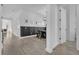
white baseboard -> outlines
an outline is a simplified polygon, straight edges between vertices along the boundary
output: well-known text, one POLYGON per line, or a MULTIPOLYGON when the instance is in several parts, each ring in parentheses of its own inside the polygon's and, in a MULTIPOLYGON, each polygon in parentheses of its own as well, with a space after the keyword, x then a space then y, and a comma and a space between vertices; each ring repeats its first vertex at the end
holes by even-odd
POLYGON ((79 47, 77 46, 76 47, 76 48, 79 52, 79 47))
POLYGON ((54 48, 57 48, 55 47, 59 45, 59 43, 55 43, 57 44, 54 44, 52 48, 46 48, 45 51, 49 53, 52 53, 54 48))
POLYGON ((20 37, 20 39, 26 38, 35 37, 37 36, 35 35, 32 35, 28 36, 20 37))
POLYGON ((0 54, 1 56, 2 52, 3 45, 0 41, 0 54))
POLYGON ((79 48, 76 49, 79 51, 79 48))
POLYGON ((44 50, 49 53, 52 53, 53 51, 53 49, 47 48, 44 50))
POLYGON ((52 48, 52 49, 56 48, 59 44, 60 43, 56 43, 52 48))

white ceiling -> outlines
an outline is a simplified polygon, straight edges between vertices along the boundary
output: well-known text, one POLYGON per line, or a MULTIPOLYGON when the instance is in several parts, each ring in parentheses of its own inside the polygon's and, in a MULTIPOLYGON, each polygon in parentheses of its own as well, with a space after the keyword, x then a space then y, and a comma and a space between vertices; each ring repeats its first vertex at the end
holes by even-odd
MULTIPOLYGON (((43 8, 44 10, 45 6, 49 5, 47 4, 4 4, 3 6, 6 11, 8 11, 12 9, 19 10, 21 9, 26 10, 30 10, 37 11, 42 9, 43 8)), ((62 6, 62 7, 66 8, 70 7, 68 6, 72 4, 58 4, 58 6, 62 6)))
POLYGON ((43 4, 4 4, 3 9, 4 7, 4 12, 7 12, 12 10, 16 11, 17 10, 24 10, 29 11, 29 10, 33 11, 37 11, 45 7, 47 5, 43 4))
POLYGON ((47 4, 5 4, 4 3, 3 8, 2 12, 3 10, 3 15, 8 14, 12 12, 24 11, 25 12, 31 12, 36 13, 40 15, 45 15, 46 8, 47 4))
MULTIPOLYGON (((35 12, 39 14, 45 15, 47 10, 46 9, 46 8, 48 4, 4 4, 3 7, 3 11, 4 15, 6 13, 12 12, 16 12, 21 10, 27 12, 34 12, 35 14, 35 12)), ((63 8, 68 9, 71 4, 58 4, 58 6, 62 6, 63 8)))

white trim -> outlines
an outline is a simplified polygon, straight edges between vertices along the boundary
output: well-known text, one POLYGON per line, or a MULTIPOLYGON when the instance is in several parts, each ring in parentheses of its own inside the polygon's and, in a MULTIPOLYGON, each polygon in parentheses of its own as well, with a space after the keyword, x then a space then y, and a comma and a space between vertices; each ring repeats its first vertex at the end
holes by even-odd
POLYGON ((36 35, 30 35, 28 36, 20 37, 20 39, 22 39, 32 37, 36 37, 36 35))
POLYGON ((2 53, 3 45, 0 41, 0 56, 2 53))
POLYGON ((79 47, 77 47, 78 52, 79 51, 79 47))
POLYGON ((49 53, 52 53, 53 51, 53 49, 47 48, 44 50, 49 53))

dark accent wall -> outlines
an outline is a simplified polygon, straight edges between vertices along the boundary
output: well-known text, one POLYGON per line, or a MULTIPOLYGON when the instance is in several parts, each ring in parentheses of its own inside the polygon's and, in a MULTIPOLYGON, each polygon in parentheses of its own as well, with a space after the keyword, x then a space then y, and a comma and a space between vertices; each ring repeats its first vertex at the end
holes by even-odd
POLYGON ((32 27, 22 26, 20 27, 21 37, 25 36, 34 35, 40 30, 45 30, 47 28, 43 27, 32 27))

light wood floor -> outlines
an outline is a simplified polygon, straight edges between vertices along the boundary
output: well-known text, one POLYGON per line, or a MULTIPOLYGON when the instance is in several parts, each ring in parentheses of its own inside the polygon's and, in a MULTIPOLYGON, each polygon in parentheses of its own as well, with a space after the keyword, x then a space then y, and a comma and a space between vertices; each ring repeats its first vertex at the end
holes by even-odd
POLYGON ((55 48, 53 53, 50 54, 45 51, 45 47, 46 43, 45 44, 46 40, 47 39, 41 39, 41 40, 35 37, 31 37, 22 39, 20 39, 17 37, 13 35, 11 36, 13 37, 7 38, 6 38, 4 42, 3 55, 78 55, 79 53, 79 51, 76 50, 76 43, 74 42, 67 42, 61 45, 59 45, 55 48))

